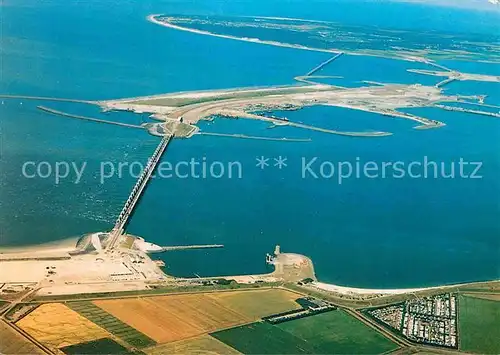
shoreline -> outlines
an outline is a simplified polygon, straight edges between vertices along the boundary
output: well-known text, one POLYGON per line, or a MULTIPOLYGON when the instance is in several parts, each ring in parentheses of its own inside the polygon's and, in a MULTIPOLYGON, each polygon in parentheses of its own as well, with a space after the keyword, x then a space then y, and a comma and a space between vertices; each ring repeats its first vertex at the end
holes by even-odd
POLYGON ((213 33, 212 32, 194 29, 173 24, 168 22, 164 22, 156 19, 157 16, 164 16, 161 14, 151 14, 146 17, 147 21, 158 25, 177 30, 210 36, 221 38, 241 41, 251 43, 261 44, 287 48, 306 50, 318 52, 329 53, 337 54, 342 51, 339 50, 331 49, 324 49, 299 45, 267 40, 261 40, 257 38, 238 37, 236 36, 213 33))
POLYGON ((310 284, 313 288, 328 292, 332 292, 345 295, 395 295, 409 294, 417 292, 445 289, 461 287, 471 285, 475 285, 486 284, 500 281, 500 279, 493 279, 495 280, 481 281, 475 281, 459 283, 413 288, 384 288, 380 289, 362 288, 347 286, 343 286, 321 282, 320 281, 314 282, 310 284))
POLYGON ((181 31, 220 38, 240 41, 249 43, 253 43, 293 49, 305 50, 322 53, 338 54, 342 53, 354 56, 367 56, 372 57, 385 58, 410 62, 420 62, 429 64, 430 60, 425 58, 421 58, 415 55, 409 56, 395 56, 385 55, 381 53, 359 52, 338 49, 334 48, 330 49, 325 49, 301 45, 268 40, 262 40, 257 38, 241 37, 210 32, 181 26, 166 22, 160 21, 155 18, 158 16, 165 16, 162 14, 151 14, 146 17, 147 21, 157 25, 181 31))
MULTIPOLYGON (((463 282, 420 287, 388 288, 368 288, 333 284, 326 282, 322 282, 316 278, 313 261, 307 256, 291 252, 293 253, 280 253, 273 264, 274 271, 268 273, 260 274, 220 275, 197 277, 185 277, 172 275, 160 270, 166 280, 181 282, 189 282, 203 280, 212 280, 221 279, 234 280, 239 283, 248 284, 263 282, 297 282, 308 276, 313 281, 304 283, 303 287, 315 290, 348 296, 366 296, 379 297, 409 294, 428 291, 453 289, 459 287, 488 284, 494 282, 500 282, 500 279, 463 282), (296 269, 295 263, 305 261, 307 262, 300 267, 304 272, 300 278, 290 279, 290 270, 296 269)), ((45 255, 60 256, 65 255, 69 256, 69 244, 78 239, 74 237, 62 240, 36 245, 31 245, 23 247, 8 247, 0 248, 0 263, 17 263, 36 262, 37 258, 40 263, 45 255)), ((93 289, 93 285, 101 287, 103 293, 107 289, 119 290, 123 286, 124 282, 107 282, 87 280, 83 282, 72 282, 66 286, 72 285, 76 288, 88 288, 89 293, 93 289)), ((0 270, 0 284, 15 284, 24 283, 22 277, 17 281, 13 280, 1 279, 2 273, 0 270)), ((155 261, 150 254, 143 254, 153 265, 155 261)), ((54 291, 53 287, 45 285, 44 289, 54 291)), ((137 280, 133 282, 142 284, 144 281, 137 280)), ((66 287, 60 283, 58 287, 66 287)))
MULTIPOLYGON (((216 33, 208 31, 176 25, 167 21, 163 22, 155 18, 161 16, 169 17, 164 14, 151 14, 146 17, 148 22, 165 27, 181 31, 210 36, 219 38, 235 40, 249 43, 253 43, 293 49, 305 50, 322 53, 340 54, 341 53, 354 56, 364 56, 406 61, 406 62, 423 63, 430 65, 436 64, 435 60, 420 56, 416 53, 411 53, 399 55, 388 55, 383 53, 373 52, 377 50, 366 49, 365 51, 360 51, 348 50, 336 48, 326 49, 297 44, 247 37, 239 37, 232 35, 216 33)), ((274 17, 252 16, 241 16, 245 18, 266 19, 272 19, 284 21, 288 21, 293 20, 320 23, 331 23, 327 21, 322 21, 274 17)))

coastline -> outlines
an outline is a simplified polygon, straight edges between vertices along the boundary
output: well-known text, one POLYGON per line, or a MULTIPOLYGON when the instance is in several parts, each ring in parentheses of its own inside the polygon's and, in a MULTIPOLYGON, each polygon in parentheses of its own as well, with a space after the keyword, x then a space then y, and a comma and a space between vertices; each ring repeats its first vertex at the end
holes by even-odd
POLYGON ((345 286, 321 282, 315 275, 314 263, 309 257, 295 253, 275 253, 268 263, 274 266, 273 272, 262 274, 252 274, 198 277, 194 278, 178 277, 168 274, 156 265, 150 254, 136 252, 143 260, 147 260, 146 264, 153 273, 144 279, 119 280, 121 279, 104 281, 102 277, 94 278, 97 274, 84 279, 80 273, 80 268, 88 271, 95 269, 94 259, 100 260, 98 270, 108 264, 109 272, 115 272, 116 265, 122 265, 121 258, 116 259, 112 258, 104 262, 107 257, 100 253, 77 256, 74 260, 70 255, 70 249, 69 245, 75 242, 77 238, 68 238, 62 241, 24 247, 4 248, 0 250, 0 264, 4 263, 5 267, 0 268, 0 284, 10 284, 37 283, 41 294, 71 294, 101 292, 116 292, 129 290, 131 286, 135 290, 148 289, 148 284, 160 282, 188 284, 220 279, 233 280, 242 284, 274 283, 278 282, 293 283, 311 290, 321 291, 348 297, 367 299, 389 296, 419 293, 421 292, 454 289, 461 287, 487 285, 491 283, 500 282, 500 279, 485 281, 478 281, 422 287, 408 288, 366 288, 351 286, 345 286), (42 274, 38 275, 39 279, 30 273, 36 269, 44 269, 40 265, 56 265, 57 269, 62 268, 67 269, 63 280, 50 284, 42 274), (17 278, 13 278, 12 270, 16 270, 17 278))
MULTIPOLYGON (((360 51, 356 51, 333 48, 331 49, 326 49, 282 42, 267 40, 262 40, 258 38, 240 37, 230 35, 220 34, 202 30, 185 27, 173 24, 169 22, 165 22, 157 20, 156 17, 164 15, 162 14, 151 14, 146 17, 147 21, 158 25, 177 30, 215 37, 240 41, 286 48, 312 51, 316 52, 336 54, 343 53, 354 56, 365 56, 385 58, 410 62, 416 62, 425 63, 431 65, 434 63, 433 61, 417 55, 417 53, 411 53, 399 55, 389 55, 375 52, 372 50, 360 51)), ((284 18, 262 17, 257 16, 253 18, 285 20, 289 20, 305 21, 302 19, 284 18)), ((317 21, 309 20, 309 22, 328 23, 327 21, 317 21)))
POLYGON ((440 289, 447 289, 461 287, 471 285, 485 284, 493 282, 499 282, 498 278, 497 280, 483 281, 477 281, 452 284, 415 288, 406 288, 384 289, 373 289, 344 286, 320 282, 315 282, 311 283, 312 287, 316 288, 323 291, 332 292, 344 295, 396 295, 409 294, 417 292, 437 290, 440 289))
POLYGON ((269 45, 280 47, 298 49, 319 52, 336 54, 342 51, 339 50, 331 49, 324 49, 299 45, 285 43, 273 41, 265 40, 261 40, 257 38, 238 37, 229 35, 218 34, 206 31, 188 28, 172 24, 168 22, 163 22, 156 19, 157 16, 162 16, 162 14, 150 14, 146 19, 150 22, 165 27, 174 29, 198 34, 211 36, 221 38, 241 41, 245 42, 269 45))

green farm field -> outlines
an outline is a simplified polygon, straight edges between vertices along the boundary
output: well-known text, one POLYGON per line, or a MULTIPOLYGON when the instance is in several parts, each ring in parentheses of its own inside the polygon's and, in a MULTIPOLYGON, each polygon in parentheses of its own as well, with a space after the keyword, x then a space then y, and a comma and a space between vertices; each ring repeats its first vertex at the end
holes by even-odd
POLYGON ((282 323, 277 325, 272 325, 264 322, 247 325, 211 334, 212 336, 245 354, 298 354, 302 353, 317 354, 379 354, 398 349, 397 345, 376 331, 342 310, 333 311, 282 323))
POLYGON ((358 354, 380 354, 398 348, 398 346, 378 332, 345 312, 341 309, 279 324, 277 327, 292 334, 297 337, 305 340, 314 346, 315 353, 358 354))
POLYGON ((487 354, 500 354, 500 301, 491 300, 466 296, 460 296, 459 301, 459 322, 460 350, 468 352, 487 354))
POLYGON ((259 322, 237 327, 227 330, 216 332, 211 334, 212 336, 242 353, 247 354, 310 354, 314 352, 312 346, 302 339, 298 338, 287 332, 266 322, 259 322))
POLYGON ((83 355, 87 354, 91 355, 110 354, 135 354, 113 340, 109 338, 104 338, 96 340, 65 347, 60 349, 63 352, 68 355, 83 355))

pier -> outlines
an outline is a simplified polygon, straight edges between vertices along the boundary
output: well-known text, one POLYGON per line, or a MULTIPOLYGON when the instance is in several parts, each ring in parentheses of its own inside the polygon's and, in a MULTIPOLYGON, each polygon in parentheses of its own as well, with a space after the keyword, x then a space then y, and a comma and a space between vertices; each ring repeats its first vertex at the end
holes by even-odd
POLYGON ((176 246, 172 246, 162 247, 162 252, 169 251, 181 250, 196 249, 207 249, 218 248, 222 248, 225 246, 221 244, 211 244, 209 245, 194 245, 176 246))
POLYGON ((108 242, 106 246, 106 250, 113 250, 117 245, 117 243, 122 235, 123 231, 131 216, 151 177, 156 167, 172 138, 172 135, 165 135, 162 139, 149 160, 144 170, 134 186, 116 222, 114 227, 110 233, 108 242))
POLYGON ((320 64, 316 67, 309 71, 305 76, 310 76, 312 75, 323 68, 327 65, 335 60, 344 54, 343 52, 339 52, 338 54, 320 64))
POLYGON ((37 106, 38 109, 47 113, 60 116, 74 118, 82 120, 90 121, 95 122, 115 125, 124 127, 133 128, 144 129, 144 127, 140 125, 129 124, 125 123, 106 120, 77 115, 71 114, 53 109, 43 106, 37 106))

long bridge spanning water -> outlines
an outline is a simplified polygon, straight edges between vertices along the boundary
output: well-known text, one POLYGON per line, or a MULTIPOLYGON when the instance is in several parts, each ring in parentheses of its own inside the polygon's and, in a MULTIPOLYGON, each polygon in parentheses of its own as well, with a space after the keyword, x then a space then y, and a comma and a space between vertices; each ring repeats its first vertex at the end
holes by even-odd
POLYGON ((171 134, 163 137, 147 164, 144 170, 138 179, 131 192, 119 216, 116 221, 115 225, 110 233, 108 242, 106 246, 107 251, 115 248, 120 238, 123 234, 124 229, 130 218, 155 169, 172 138, 171 134))
POLYGON ((343 52, 339 52, 339 53, 320 64, 316 67, 309 71, 305 76, 310 76, 312 75, 323 68, 327 65, 335 60, 344 54, 343 52))
POLYGON ((435 85, 438 89, 439 88, 451 83, 452 82, 456 80, 457 79, 452 77, 447 79, 446 79, 440 82, 435 85))

